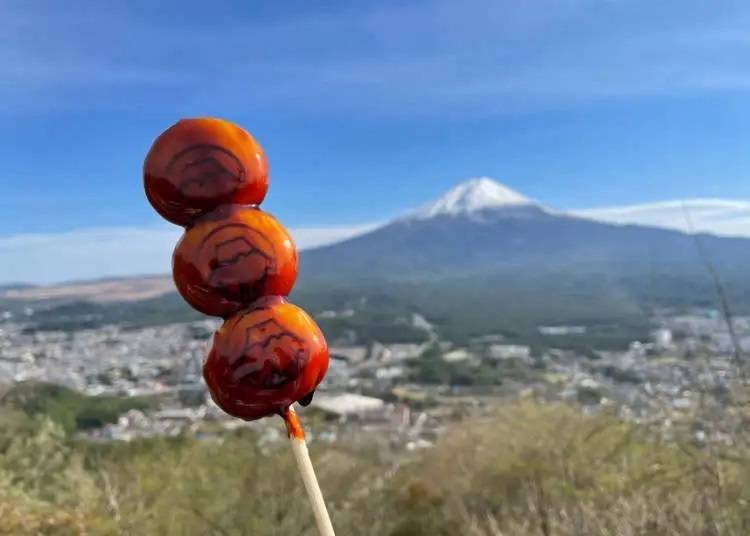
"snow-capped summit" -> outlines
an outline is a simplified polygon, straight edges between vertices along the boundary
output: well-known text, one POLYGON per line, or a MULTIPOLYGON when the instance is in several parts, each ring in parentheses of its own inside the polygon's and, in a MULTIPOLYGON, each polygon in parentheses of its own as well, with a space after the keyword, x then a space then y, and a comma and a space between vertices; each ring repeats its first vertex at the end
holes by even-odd
POLYGON ((410 218, 424 219, 442 215, 469 215, 479 213, 488 209, 529 206, 537 206, 534 202, 521 194, 487 177, 481 177, 468 180, 457 185, 437 199, 409 214, 410 218))

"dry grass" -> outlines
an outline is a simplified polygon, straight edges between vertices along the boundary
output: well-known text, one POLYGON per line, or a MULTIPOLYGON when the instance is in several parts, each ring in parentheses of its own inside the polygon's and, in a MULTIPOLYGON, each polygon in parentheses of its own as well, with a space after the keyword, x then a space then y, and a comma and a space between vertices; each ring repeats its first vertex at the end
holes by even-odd
MULTIPOLYGON (((313 453, 338 533, 367 536, 465 535, 469 536, 538 535, 745 535, 750 533, 750 456, 742 448, 701 449, 687 442, 661 441, 644 429, 606 417, 587 417, 566 406, 519 403, 501 407, 493 418, 454 425, 433 449, 395 459, 384 454, 369 437, 354 445, 314 446, 313 453)), ((73 446, 48 424, 36 428, 7 419, 0 428, 0 534, 119 534, 314 535, 314 525, 290 454, 283 443, 267 452, 259 449, 249 434, 226 437, 220 442, 185 439, 92 447, 73 446)))

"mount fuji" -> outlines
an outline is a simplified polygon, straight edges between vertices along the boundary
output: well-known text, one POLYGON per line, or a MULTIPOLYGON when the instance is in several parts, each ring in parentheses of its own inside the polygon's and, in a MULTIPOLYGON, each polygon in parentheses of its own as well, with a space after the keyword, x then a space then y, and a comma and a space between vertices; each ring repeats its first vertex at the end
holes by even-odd
POLYGON ((360 279, 384 278, 388 280, 474 274, 532 264, 540 268, 578 267, 599 268, 608 273, 620 272, 625 268, 645 263, 654 270, 678 268, 680 273, 704 270, 696 243, 696 235, 701 248, 710 253, 714 262, 731 266, 742 259, 750 261, 750 243, 743 239, 713 236, 708 234, 692 235, 656 226, 629 224, 627 220, 618 220, 609 212, 599 214, 595 211, 575 213, 550 209, 491 179, 484 177, 460 183, 437 199, 379 228, 347 240, 303 253, 304 273, 346 275, 360 279))
POLYGON ((581 322, 585 323, 640 322, 656 308, 716 307, 716 290, 706 264, 707 260, 715 267, 737 310, 750 310, 750 282, 746 276, 746 267, 750 265, 750 240, 702 234, 695 235, 657 227, 597 221, 594 215, 568 213, 550 209, 491 179, 480 178, 461 183, 436 200, 370 232, 339 243, 303 252, 299 295, 304 299, 312 288, 329 290, 326 303, 332 307, 363 292, 385 303, 397 303, 432 314, 434 321, 464 318, 470 328, 485 332, 514 318, 532 318, 539 323, 581 322))

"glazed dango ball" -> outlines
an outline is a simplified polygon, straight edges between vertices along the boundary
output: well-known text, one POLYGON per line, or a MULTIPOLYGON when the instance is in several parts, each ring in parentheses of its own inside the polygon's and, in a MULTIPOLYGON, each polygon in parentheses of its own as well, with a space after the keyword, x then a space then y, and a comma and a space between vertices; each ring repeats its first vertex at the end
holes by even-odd
POLYGON ((213 399, 227 414, 247 420, 283 413, 292 403, 309 398, 323 378, 328 368, 328 353, 326 341, 318 326, 304 311, 280 297, 264 297, 251 306, 227 319, 214 336, 213 345, 203 368, 203 374, 213 399))
POLYGON ((262 296, 272 295, 287 296, 296 281, 298 258, 296 248, 288 232, 270 215, 257 208, 234 205, 225 205, 195 221, 187 230, 177 245, 173 255, 173 277, 178 290, 183 297, 192 307, 205 314, 226 317, 247 306, 262 296))
POLYGON ((161 134, 154 142, 145 160, 143 170, 145 191, 148 199, 157 212, 172 223, 185 226, 198 217, 224 204, 230 203, 255 205, 261 203, 268 189, 268 165, 264 152, 252 136, 240 127, 228 121, 214 118, 196 118, 181 120, 161 134))

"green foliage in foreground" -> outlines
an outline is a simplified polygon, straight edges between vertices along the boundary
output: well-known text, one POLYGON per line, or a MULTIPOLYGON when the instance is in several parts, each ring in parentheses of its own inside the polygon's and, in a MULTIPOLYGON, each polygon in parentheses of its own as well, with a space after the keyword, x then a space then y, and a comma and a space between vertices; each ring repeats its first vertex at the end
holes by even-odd
MULTIPOLYGON (((745 449, 725 449, 711 454, 686 443, 664 442, 649 435, 646 430, 605 417, 586 417, 566 406, 521 403, 505 406, 494 418, 453 425, 432 449, 394 457, 370 437, 331 446, 312 444, 312 454, 339 534, 390 536, 535 534, 550 535, 604 534, 687 535, 709 534, 746 535, 750 529, 750 457, 745 449)), ((68 440, 59 427, 47 419, 30 420, 8 410, 0 415, 0 534, 18 534, 315 535, 314 523, 288 446, 281 442, 260 449, 252 433, 245 431, 212 440, 175 439, 92 445, 68 440)))
POLYGON ((115 422, 119 415, 131 409, 146 409, 153 406, 154 400, 142 397, 88 396, 59 385, 28 382, 21 382, 13 385, 3 397, 3 402, 20 410, 30 416, 45 416, 61 426, 67 434, 77 430, 84 430, 101 427, 108 423, 115 422))

